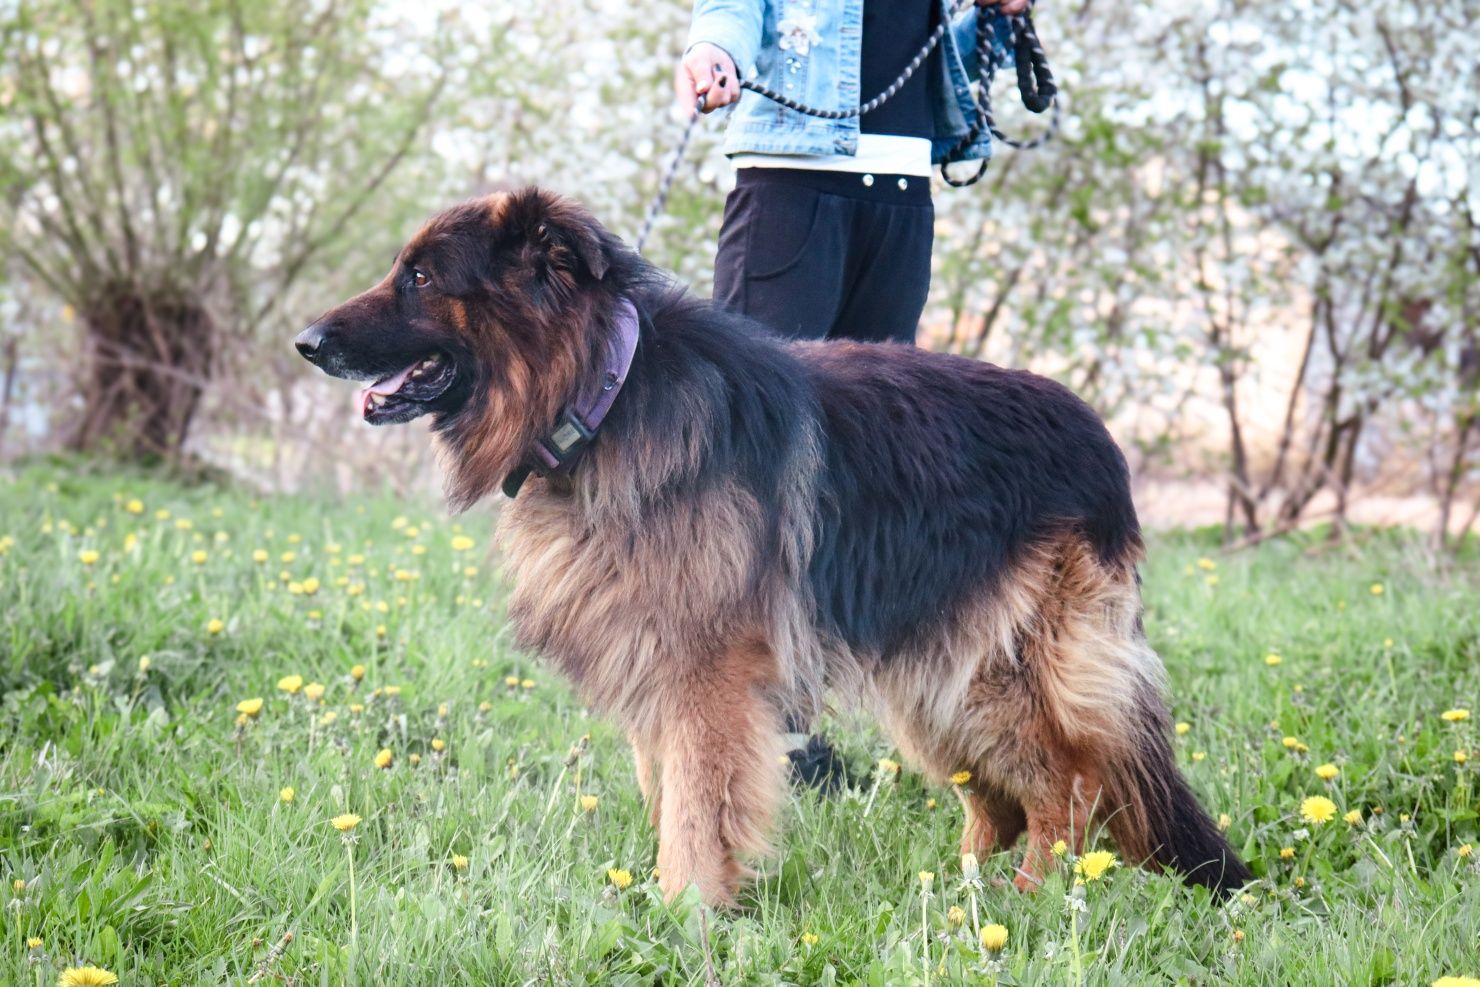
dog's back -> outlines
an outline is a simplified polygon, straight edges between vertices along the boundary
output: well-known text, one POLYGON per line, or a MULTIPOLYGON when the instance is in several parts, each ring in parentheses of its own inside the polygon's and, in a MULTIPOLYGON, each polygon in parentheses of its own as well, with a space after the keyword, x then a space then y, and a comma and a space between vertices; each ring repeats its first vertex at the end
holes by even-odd
POLYGON ((1108 567, 1130 566, 1139 558, 1141 542, 1124 459, 1097 415, 1067 388, 1037 375, 904 346, 848 343, 811 343, 792 346, 817 391, 825 445, 825 467, 818 493, 817 534, 809 574, 821 624, 853 647, 888 655, 947 614, 965 597, 990 592, 1007 570, 1040 543, 1072 536, 1083 540, 1108 567))

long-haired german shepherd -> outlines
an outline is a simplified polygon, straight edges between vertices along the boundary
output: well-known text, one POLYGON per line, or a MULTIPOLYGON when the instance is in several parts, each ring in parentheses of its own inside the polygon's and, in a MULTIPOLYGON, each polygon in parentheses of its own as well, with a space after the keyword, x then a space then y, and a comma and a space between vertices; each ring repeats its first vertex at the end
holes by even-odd
POLYGON ((431 220, 405 248, 381 283, 325 314, 296 339, 299 352, 330 375, 367 381, 360 413, 374 425, 428 416, 446 462, 448 500, 460 510, 499 487, 523 489, 501 510, 500 535, 513 584, 510 610, 521 644, 553 660, 591 705, 616 719, 631 738, 639 783, 659 833, 660 885, 670 897, 692 882, 710 903, 730 903, 745 872, 739 858, 763 850, 783 785, 782 710, 818 709, 828 688, 869 702, 906 758, 938 782, 965 770, 963 850, 983 854, 1027 832, 1028 847, 1015 884, 1026 890, 1039 884, 1059 838, 1078 849, 1092 820, 1104 821, 1126 858, 1174 870, 1223 894, 1252 878, 1179 775, 1169 742, 1160 662, 1143 635, 1136 565, 1144 552, 1123 457, 1095 413, 1061 385, 1035 375, 898 345, 781 342, 746 320, 690 298, 572 202, 533 187, 456 206, 431 220), (571 410, 591 394, 610 409, 596 423, 571 410))

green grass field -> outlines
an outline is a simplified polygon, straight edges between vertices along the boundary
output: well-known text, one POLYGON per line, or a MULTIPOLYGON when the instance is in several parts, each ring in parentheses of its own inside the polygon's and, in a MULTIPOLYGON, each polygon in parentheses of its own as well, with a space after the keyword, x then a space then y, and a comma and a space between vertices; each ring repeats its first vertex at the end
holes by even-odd
POLYGON ((129 984, 704 984, 710 964, 722 983, 1429 984, 1443 976, 1480 976, 1480 863, 1476 773, 1480 691, 1480 563, 1472 556, 1437 572, 1414 537, 1362 531, 1342 549, 1293 538, 1225 558, 1207 536, 1156 537, 1146 572, 1147 629, 1169 668, 1180 764, 1261 879, 1225 905, 1167 878, 1121 866, 1078 887, 1068 858, 1043 891, 1027 897, 999 884, 1013 869, 1006 854, 982 861, 980 886, 965 886, 956 849, 961 817, 951 792, 873 767, 896 753, 876 728, 844 712, 828 729, 866 781, 841 797, 794 796, 776 847, 737 913, 704 916, 691 898, 665 906, 651 876, 656 851, 620 734, 586 712, 561 681, 507 643, 488 511, 452 520, 438 504, 274 497, 82 469, 77 464, 37 465, 0 477, 0 985, 56 984, 66 968, 96 963, 129 984), (1302 801, 1316 795, 1335 803, 1329 822, 1302 820, 1302 801), (1005 948, 985 950, 975 927, 1005 926, 1005 948), (363 817, 346 839, 330 822, 344 812, 363 817), (261 699, 256 715, 238 713, 239 702, 261 699))

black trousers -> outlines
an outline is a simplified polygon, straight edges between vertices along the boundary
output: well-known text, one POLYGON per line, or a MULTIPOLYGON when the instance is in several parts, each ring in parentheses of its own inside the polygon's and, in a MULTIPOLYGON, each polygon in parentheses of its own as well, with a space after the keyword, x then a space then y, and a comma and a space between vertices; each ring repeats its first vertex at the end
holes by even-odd
POLYGON ((727 199, 715 264, 715 302, 764 323, 788 338, 913 342, 929 288, 934 215, 928 178, 764 168, 740 168, 736 186, 727 199))

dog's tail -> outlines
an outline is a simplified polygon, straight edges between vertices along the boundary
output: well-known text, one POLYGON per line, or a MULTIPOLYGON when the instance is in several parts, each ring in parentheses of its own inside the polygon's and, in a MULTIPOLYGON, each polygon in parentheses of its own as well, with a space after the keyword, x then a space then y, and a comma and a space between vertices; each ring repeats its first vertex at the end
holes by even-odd
POLYGON ((1169 716, 1158 694, 1146 689, 1136 697, 1127 726, 1130 732, 1121 756, 1103 767, 1104 799, 1108 828, 1125 857, 1179 872, 1188 884, 1203 885, 1224 898, 1254 877, 1198 801, 1176 766, 1168 729, 1169 716))

